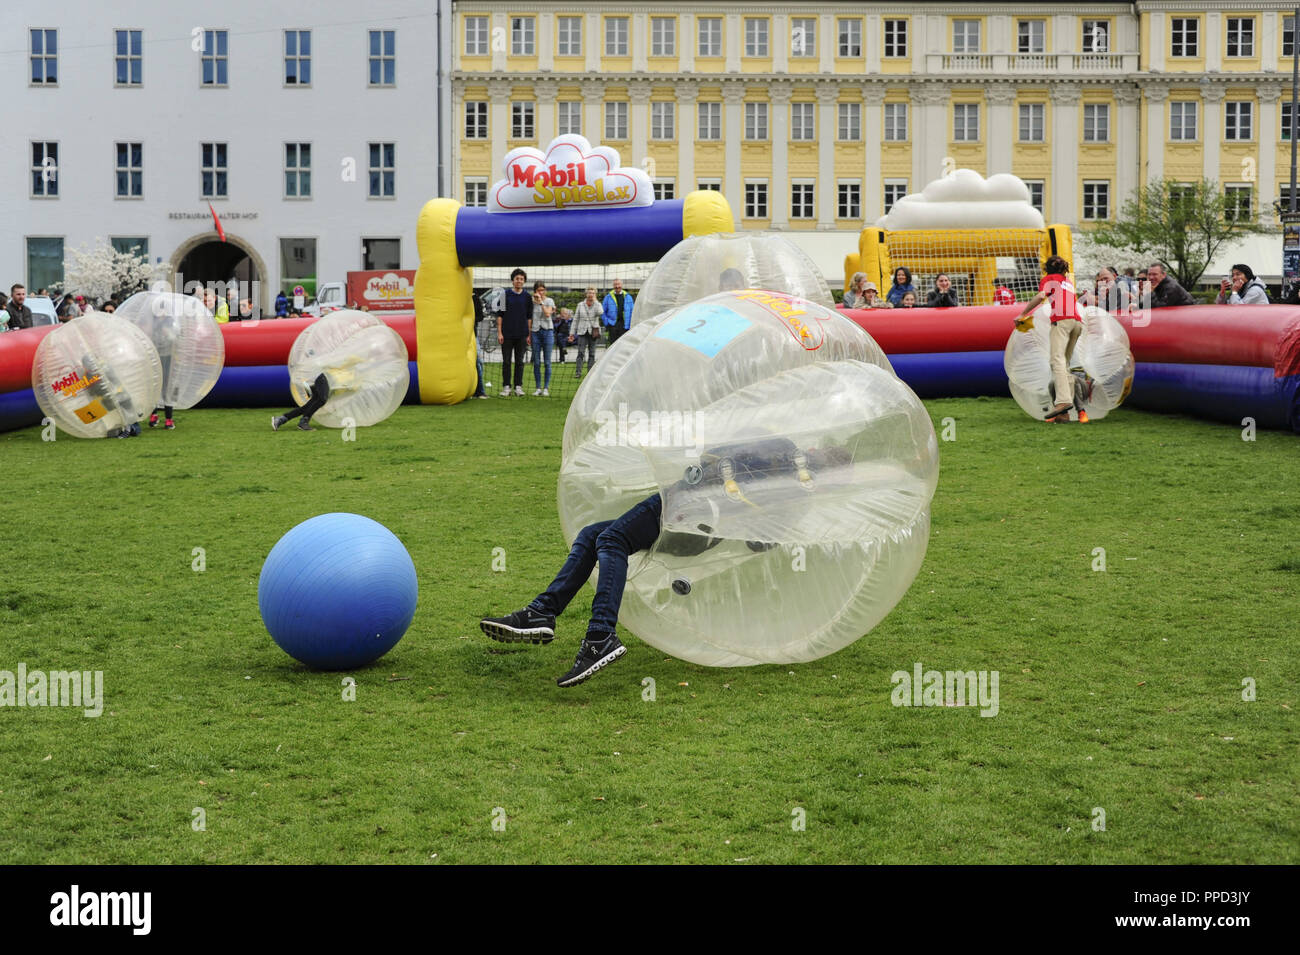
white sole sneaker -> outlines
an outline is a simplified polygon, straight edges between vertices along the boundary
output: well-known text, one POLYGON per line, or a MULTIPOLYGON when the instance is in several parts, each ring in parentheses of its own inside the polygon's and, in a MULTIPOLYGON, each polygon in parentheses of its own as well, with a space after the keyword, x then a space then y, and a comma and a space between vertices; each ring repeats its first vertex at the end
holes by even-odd
POLYGON ((549 397, 549 389, 542 389, 541 395, 545 397, 549 397))

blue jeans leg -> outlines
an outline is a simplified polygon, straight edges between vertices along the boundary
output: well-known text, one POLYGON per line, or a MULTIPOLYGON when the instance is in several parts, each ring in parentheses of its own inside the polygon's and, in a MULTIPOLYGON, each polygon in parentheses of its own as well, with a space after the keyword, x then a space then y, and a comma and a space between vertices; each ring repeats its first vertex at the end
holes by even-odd
POLYGON ((564 567, 548 589, 528 606, 539 612, 558 616, 572 599, 595 565, 599 563, 600 573, 587 634, 602 636, 614 633, 626 581, 628 559, 631 554, 651 547, 660 535, 662 506, 660 495, 655 494, 636 505, 616 520, 589 525, 579 533, 564 567))
POLYGON ((554 343, 554 329, 544 329, 532 332, 533 342, 533 368, 536 388, 549 388, 551 376, 551 355, 554 343), (543 383, 542 372, 543 361, 545 366, 545 383, 543 383))

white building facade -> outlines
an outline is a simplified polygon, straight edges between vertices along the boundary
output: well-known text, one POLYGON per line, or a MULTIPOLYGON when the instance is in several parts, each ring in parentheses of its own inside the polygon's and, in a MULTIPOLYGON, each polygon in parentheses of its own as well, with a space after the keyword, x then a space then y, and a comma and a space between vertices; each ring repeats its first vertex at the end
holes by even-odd
POLYGON ((6 0, 7 43, 0 55, 0 163, 6 172, 0 179, 0 285, 24 282, 31 290, 63 281, 62 261, 70 251, 106 240, 121 248, 140 247, 153 262, 170 262, 182 281, 257 281, 246 296, 265 309, 280 288, 341 280, 349 269, 416 267, 415 228, 419 209, 429 199, 451 189, 449 109, 451 0, 393 0, 371 10, 337 0, 322 0, 301 11, 250 0, 234 0, 213 8, 153 0, 119 6, 80 0, 58 3, 6 0), (220 218, 228 241, 220 244, 208 204, 220 218))

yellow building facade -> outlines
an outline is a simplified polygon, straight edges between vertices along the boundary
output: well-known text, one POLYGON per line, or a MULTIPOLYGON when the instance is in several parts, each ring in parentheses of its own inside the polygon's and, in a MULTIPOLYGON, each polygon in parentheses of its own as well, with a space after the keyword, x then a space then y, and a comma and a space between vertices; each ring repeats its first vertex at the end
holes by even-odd
POLYGON ((456 3, 452 86, 455 129, 452 159, 458 199, 481 205, 509 150, 573 131, 619 150, 625 163, 645 167, 661 196, 680 196, 698 187, 723 190, 743 228, 854 232, 951 167, 1013 173, 1025 180, 1048 221, 1080 225, 1112 218, 1139 183, 1163 176, 1186 180, 1215 179, 1247 210, 1268 212, 1289 181, 1290 70, 1294 33, 1291 4, 1267 0, 1057 4, 1010 3, 722 3, 524 3, 469 0, 456 3))

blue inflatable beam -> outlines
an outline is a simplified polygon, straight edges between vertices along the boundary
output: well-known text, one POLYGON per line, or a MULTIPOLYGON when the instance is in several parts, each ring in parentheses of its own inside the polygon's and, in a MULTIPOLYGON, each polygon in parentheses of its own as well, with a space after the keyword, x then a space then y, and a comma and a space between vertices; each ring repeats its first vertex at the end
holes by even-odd
POLYGON ((0 394, 0 431, 8 431, 39 424, 44 417, 34 397, 34 391, 30 388, 0 394))
MULTIPOLYGON (((213 388, 196 407, 226 407, 287 408, 293 406, 288 370, 285 365, 261 366, 225 367, 213 388)), ((419 404, 419 395, 416 363, 412 360, 409 364, 411 380, 403 404, 419 404)))
POLYGON ((461 267, 510 266, 526 263, 534 265, 574 265, 657 261, 683 238, 683 199, 656 201, 652 206, 623 209, 575 209, 514 213, 490 212, 480 207, 459 208, 456 220, 456 248, 461 267))
POLYGON ((997 396, 1009 396, 1010 392, 1004 366, 1002 350, 981 352, 933 353, 908 353, 888 356, 897 376, 903 381, 921 398, 997 396))
POLYGON ((1272 368, 1234 365, 1230 366, 1141 362, 1136 365, 1134 387, 1125 405, 1148 410, 1202 417, 1241 426, 1244 418, 1253 418, 1258 428, 1300 431, 1300 375, 1277 378, 1272 368))

